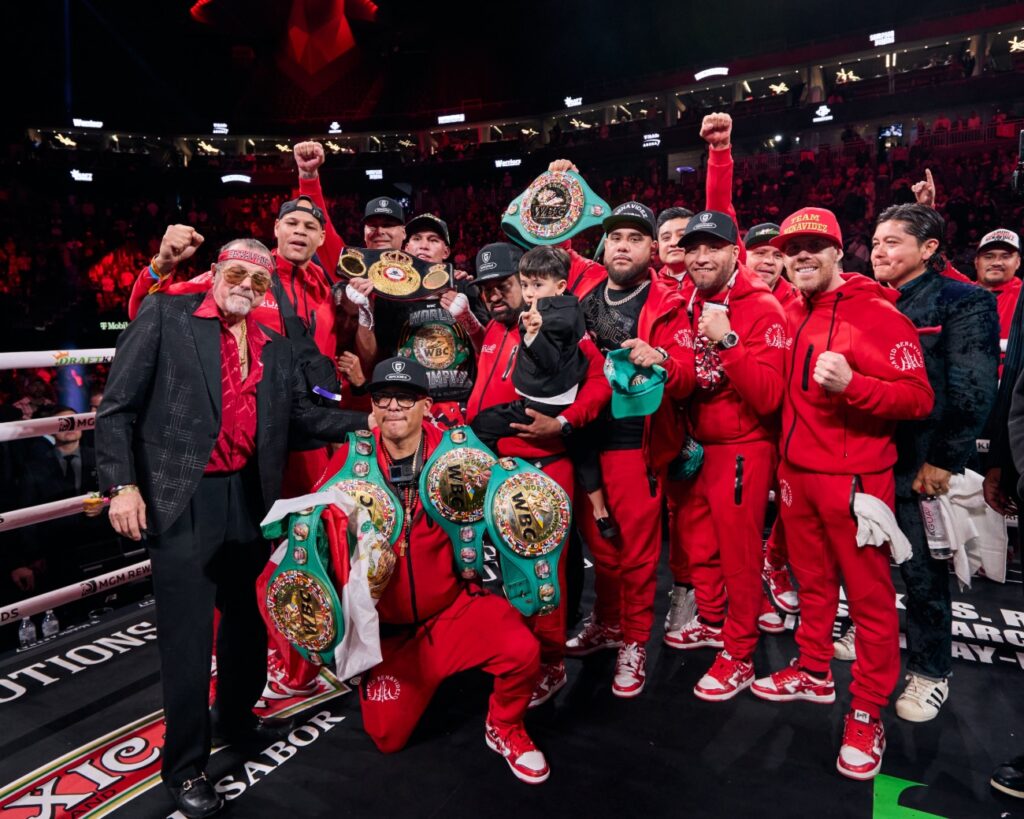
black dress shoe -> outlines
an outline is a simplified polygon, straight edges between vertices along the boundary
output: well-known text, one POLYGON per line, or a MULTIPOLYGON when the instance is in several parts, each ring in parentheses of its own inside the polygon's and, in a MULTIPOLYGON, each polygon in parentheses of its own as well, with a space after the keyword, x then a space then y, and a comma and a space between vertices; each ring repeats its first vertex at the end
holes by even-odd
POLYGON ((259 718, 254 721, 242 727, 220 725, 214 720, 211 727, 213 745, 255 745, 263 743, 270 743, 285 738, 297 726, 295 720, 284 718, 259 718))
POLYGON ((207 775, 204 773, 199 776, 183 782, 179 785, 167 785, 176 807, 187 819, 202 819, 213 816, 223 808, 225 802, 207 779, 207 775))
POLYGON ((1023 755, 1001 765, 994 771, 990 780, 990 785, 997 790, 1014 797, 1024 799, 1024 755, 1023 755))

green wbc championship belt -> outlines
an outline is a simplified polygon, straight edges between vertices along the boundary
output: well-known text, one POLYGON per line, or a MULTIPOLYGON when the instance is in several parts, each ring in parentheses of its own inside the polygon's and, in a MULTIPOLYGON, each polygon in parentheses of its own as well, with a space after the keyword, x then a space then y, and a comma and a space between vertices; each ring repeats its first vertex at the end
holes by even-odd
POLYGON ((469 427, 458 427, 445 432, 441 442, 427 461, 421 473, 419 489, 426 511, 448 534, 454 550, 456 572, 466 580, 482 577, 484 560, 482 538, 486 525, 484 519, 484 504, 487 485, 486 473, 494 467, 495 459, 489 450, 482 444, 469 427))
MULTIPOLYGON (((263 535, 272 541, 287 534, 288 541, 286 553, 269 581, 265 602, 272 622, 306 660, 315 665, 333 665, 335 650, 344 637, 341 599, 330 570, 330 544, 320 518, 328 505, 316 505, 263 526, 263 535)), ((400 503, 388 489, 377 463, 372 433, 362 430, 348 435, 349 454, 343 468, 321 487, 321 492, 332 486, 352 496, 356 503, 366 510, 374 526, 393 545, 402 532, 403 513, 400 503)))
POLYGON ((595 225, 599 225, 612 212, 607 203, 593 192, 582 177, 573 171, 557 172, 547 171, 536 178, 526 190, 508 205, 502 219, 502 228, 511 240, 528 249, 537 245, 555 245, 595 225))
POLYGON ((556 610, 559 602, 558 561, 571 525, 571 501, 565 490, 549 476, 518 458, 500 458, 492 469, 484 506, 487 529, 498 553, 506 596, 515 608, 525 615, 548 614, 556 610))
POLYGON ((437 297, 442 290, 449 286, 452 279, 452 265, 447 263, 432 263, 424 261, 400 250, 380 250, 348 247, 340 257, 337 266, 337 273, 347 279, 366 278, 373 284, 375 293, 387 299, 403 301, 414 301, 437 297))

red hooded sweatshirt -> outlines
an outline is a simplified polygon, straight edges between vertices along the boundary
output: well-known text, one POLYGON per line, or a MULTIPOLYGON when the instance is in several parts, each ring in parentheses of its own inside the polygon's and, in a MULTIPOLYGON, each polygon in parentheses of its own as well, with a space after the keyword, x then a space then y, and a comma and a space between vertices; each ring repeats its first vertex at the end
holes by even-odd
POLYGON ((1000 326, 1000 340, 1008 339, 1012 325, 1012 319, 1022 288, 1022 280, 1015 276, 1006 283, 990 289, 997 299, 997 308, 1000 326))
POLYGON ((776 440, 778 435, 778 410, 782 400, 785 377, 786 318, 782 307, 759 277, 740 262, 731 284, 710 298, 705 298, 688 277, 683 296, 691 311, 687 342, 692 346, 706 301, 728 305, 731 328, 739 337, 739 343, 731 349, 714 348, 707 357, 720 359, 721 380, 711 389, 702 388, 700 376, 688 409, 693 437, 705 444, 731 444, 776 440))
POLYGON ((843 273, 844 284, 835 290, 793 302, 788 309, 791 344, 782 417, 782 455, 792 466, 808 471, 839 475, 877 473, 891 468, 897 459, 893 437, 896 421, 925 418, 932 409, 935 396, 929 383, 915 326, 893 306, 900 292, 882 286, 864 275, 843 273), (842 393, 829 393, 812 379, 817 358, 825 350, 843 354, 853 371, 853 379, 842 393))
POLYGON ((771 292, 783 309, 784 313, 788 311, 789 306, 791 303, 800 299, 800 294, 796 287, 782 275, 777 280, 771 292))

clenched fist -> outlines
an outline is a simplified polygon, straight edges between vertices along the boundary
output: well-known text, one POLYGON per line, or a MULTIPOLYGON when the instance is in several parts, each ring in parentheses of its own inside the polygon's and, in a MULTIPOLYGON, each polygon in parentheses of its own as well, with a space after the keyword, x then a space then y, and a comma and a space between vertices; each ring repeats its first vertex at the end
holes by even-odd
POLYGON ((295 161, 299 172, 300 178, 313 179, 317 177, 319 167, 325 162, 325 152, 323 147, 319 142, 311 141, 296 143, 293 150, 295 161))
POLYGON ((827 351, 820 354, 816 361, 813 374, 814 381, 829 392, 840 393, 847 387, 852 379, 853 372, 843 354, 827 351))
POLYGON ((548 172, 564 172, 569 171, 578 172, 578 168, 570 160, 564 159, 559 159, 551 162, 548 167, 548 172))
POLYGON ((732 126, 732 117, 727 113, 716 112, 706 115, 703 119, 699 137, 705 140, 711 149, 722 149, 730 147, 732 126))
POLYGON ((170 272, 176 265, 190 258, 204 241, 204 237, 189 225, 170 225, 162 238, 156 261, 159 273, 165 274, 170 272))
POLYGON ((698 332, 714 343, 720 342, 732 329, 728 314, 725 310, 710 309, 702 311, 698 322, 698 332))

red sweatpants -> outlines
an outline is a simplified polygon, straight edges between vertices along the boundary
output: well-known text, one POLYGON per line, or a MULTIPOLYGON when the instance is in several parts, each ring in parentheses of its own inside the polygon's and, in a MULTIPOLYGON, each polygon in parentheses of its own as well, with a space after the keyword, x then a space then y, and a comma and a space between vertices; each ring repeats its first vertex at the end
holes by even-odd
POLYGON ((675 584, 692 584, 691 572, 685 545, 686 537, 681 514, 682 503, 686 495, 687 488, 692 481, 685 481, 666 479, 663 484, 668 516, 669 544, 669 566, 675 584))
MULTIPOLYGON (((780 513, 776 518, 766 543, 765 559, 775 569, 785 568, 788 564, 788 549, 786 543, 784 529, 780 513)), ((778 487, 776 484, 776 503, 777 509, 781 504, 778 487)))
POLYGON ((705 444, 703 465, 697 475, 686 484, 680 516, 699 611, 702 619, 711 622, 725 621, 722 634, 725 649, 733 658, 747 660, 753 655, 758 639, 757 618, 761 611, 763 592, 761 576, 763 563, 762 537, 769 491, 775 479, 776 448, 773 442, 755 442, 743 444, 705 444))
MULTIPOLYGON (((855 641, 856 655, 852 670, 852 708, 862 710, 877 718, 886 705, 899 677, 899 626, 887 549, 873 546, 856 546, 857 525, 851 509, 851 494, 856 476, 804 472, 784 463, 779 469, 781 510, 792 569, 800 588, 801 618, 796 633, 801 665, 809 671, 826 674, 833 657, 833 627, 838 605, 840 582, 845 586, 850 613, 857 628, 855 641)), ((892 471, 861 475, 861 490, 893 506, 895 486, 892 471)))
MULTIPOLYGON (((559 586, 561 590, 559 605, 556 611, 546 615, 536 615, 527 619, 527 624, 540 642, 541 663, 552 664, 561 662, 564 657, 566 610, 566 577, 567 545, 563 548, 558 567, 559 586)), ((558 483, 569 495, 571 501, 574 496, 574 476, 572 462, 566 457, 543 466, 542 471, 558 483)))
POLYGON ((478 667, 495 677, 489 708, 491 722, 505 727, 521 723, 539 675, 539 649, 537 641, 523 622, 518 612, 504 599, 489 593, 471 594, 464 590, 452 605, 408 636, 394 636, 381 641, 383 661, 365 675, 360 691, 364 728, 381 751, 387 753, 398 751, 405 745, 438 686, 445 678, 464 670, 478 667))
POLYGON ((660 552, 662 496, 659 479, 652 490, 641 449, 602 451, 600 457, 606 502, 620 531, 615 541, 604 540, 597 527, 590 502, 585 493, 579 493, 577 508, 578 525, 595 561, 595 619, 606 625, 621 625, 626 641, 646 644, 652 628, 657 566, 660 552))

